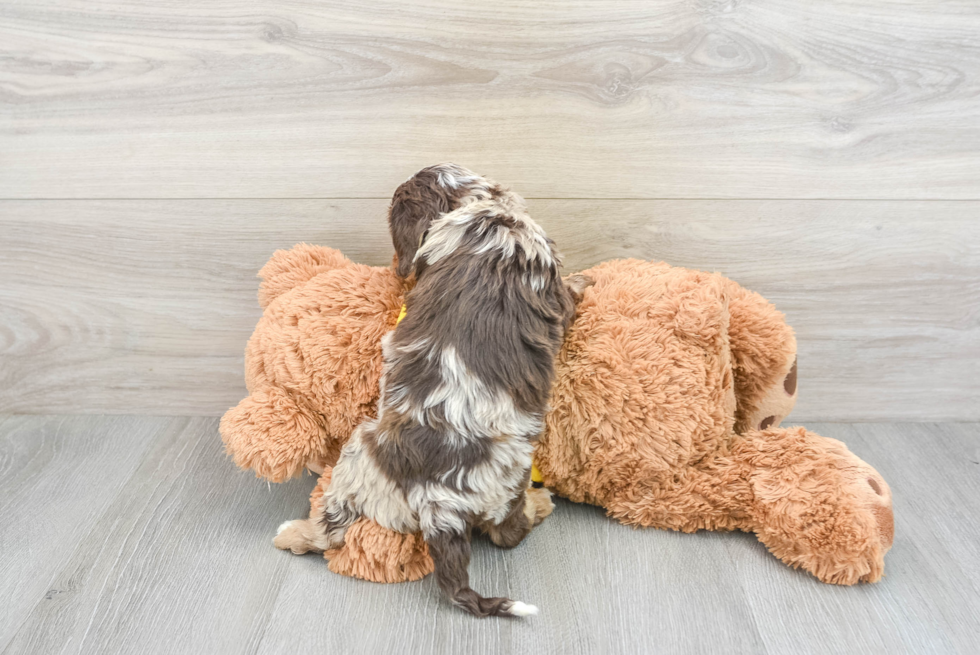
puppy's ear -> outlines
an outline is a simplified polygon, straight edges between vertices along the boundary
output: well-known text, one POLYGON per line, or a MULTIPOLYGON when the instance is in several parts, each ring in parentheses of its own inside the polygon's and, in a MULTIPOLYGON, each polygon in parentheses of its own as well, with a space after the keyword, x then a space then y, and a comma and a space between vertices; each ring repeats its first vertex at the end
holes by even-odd
POLYGON ((572 274, 564 281, 566 287, 569 291, 576 305, 583 299, 585 290, 595 284, 595 280, 590 276, 583 274, 572 274))
POLYGON ((405 279, 412 273, 415 256, 424 234, 434 220, 444 213, 450 211, 450 199, 438 181, 438 175, 428 169, 424 169, 399 186, 393 195, 388 218, 390 231, 397 258, 397 274, 405 279))
POLYGON ((590 276, 582 274, 574 274, 566 278, 562 282, 566 294, 560 295, 562 309, 564 316, 564 327, 566 332, 576 318, 578 304, 582 301, 586 289, 595 284, 595 280, 590 276))

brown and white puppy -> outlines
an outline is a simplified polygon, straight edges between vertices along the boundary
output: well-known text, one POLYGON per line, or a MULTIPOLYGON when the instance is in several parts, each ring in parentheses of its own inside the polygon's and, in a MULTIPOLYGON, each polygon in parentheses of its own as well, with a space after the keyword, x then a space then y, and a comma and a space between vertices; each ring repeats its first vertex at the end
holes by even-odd
POLYGON ((436 581, 453 602, 476 616, 535 614, 536 607, 505 598, 484 598, 468 586, 471 529, 484 529, 498 546, 514 547, 552 507, 548 492, 528 489, 532 452, 543 425, 553 374, 553 363, 575 314, 575 304, 591 280, 581 275, 564 284, 559 274, 560 260, 552 241, 528 215, 522 197, 457 165, 448 164, 425 168, 399 187, 393 198, 389 219, 401 276, 416 275, 416 284, 406 297, 406 317, 382 339, 384 361, 378 417, 361 423, 343 449, 324 498, 324 535, 315 537, 320 550, 341 545, 347 528, 361 515, 399 532, 422 531, 434 560, 436 581))

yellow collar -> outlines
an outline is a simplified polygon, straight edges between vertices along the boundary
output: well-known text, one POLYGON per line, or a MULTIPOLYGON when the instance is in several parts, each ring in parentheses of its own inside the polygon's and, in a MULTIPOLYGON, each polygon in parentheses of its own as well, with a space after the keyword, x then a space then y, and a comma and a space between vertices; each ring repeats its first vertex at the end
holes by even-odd
POLYGON ((531 486, 535 488, 539 488, 543 487, 543 477, 539 469, 532 462, 531 473, 531 486))
POLYGON ((406 314, 406 307, 404 304, 401 308, 400 312, 396 320, 396 326, 405 318, 406 314))

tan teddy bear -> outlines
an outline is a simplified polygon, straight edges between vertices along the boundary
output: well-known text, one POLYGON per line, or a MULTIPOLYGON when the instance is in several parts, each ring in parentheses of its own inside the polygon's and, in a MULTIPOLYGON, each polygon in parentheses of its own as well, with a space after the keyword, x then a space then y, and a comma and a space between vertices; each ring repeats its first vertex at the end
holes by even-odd
MULTIPOLYGON (((778 428, 795 403, 797 378, 793 332, 770 303, 719 275, 635 260, 615 260, 584 271, 596 281, 586 293, 558 360, 549 416, 534 458, 546 486, 572 501, 597 504, 624 524, 688 531, 703 529, 752 531, 783 562, 806 569, 824 582, 847 584, 880 579, 893 531, 890 489, 879 474, 839 442, 799 428, 778 428)), ((391 268, 354 264, 334 249, 304 245, 276 253, 263 269, 259 300, 265 312, 246 348, 246 380, 250 395, 224 415, 220 430, 228 452, 239 466, 277 483, 309 469, 323 474, 311 498, 311 516, 319 517, 319 501, 341 447, 356 426, 375 411, 381 367, 381 337, 395 326, 406 284, 391 268)), ((349 530, 344 547, 325 553, 332 571, 375 581, 390 582, 418 579, 433 569, 421 536, 393 533, 363 518, 349 530)), ((279 548, 302 550, 287 530, 275 538, 279 548)))

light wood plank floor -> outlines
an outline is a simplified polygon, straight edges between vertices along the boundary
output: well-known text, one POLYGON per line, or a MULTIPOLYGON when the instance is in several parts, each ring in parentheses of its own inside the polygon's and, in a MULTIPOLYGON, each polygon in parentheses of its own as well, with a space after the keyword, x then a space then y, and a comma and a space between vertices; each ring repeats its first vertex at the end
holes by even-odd
POLYGON ((7 416, 0 419, 0 653, 68 652, 225 653, 478 653, 709 652, 758 653, 975 653, 980 595, 980 424, 815 424, 808 427, 846 441, 856 453, 877 467, 891 484, 895 496, 896 538, 882 583, 846 588, 824 585, 777 562, 751 535, 706 533, 692 535, 627 528, 605 518, 599 509, 560 501, 554 515, 514 551, 503 552, 480 540, 471 568, 475 588, 508 594, 540 605, 543 614, 530 620, 475 620, 448 606, 431 580, 400 585, 376 585, 333 575, 318 556, 297 557, 273 549, 271 537, 280 521, 304 514, 312 477, 272 487, 233 467, 222 454, 215 418, 7 416))

